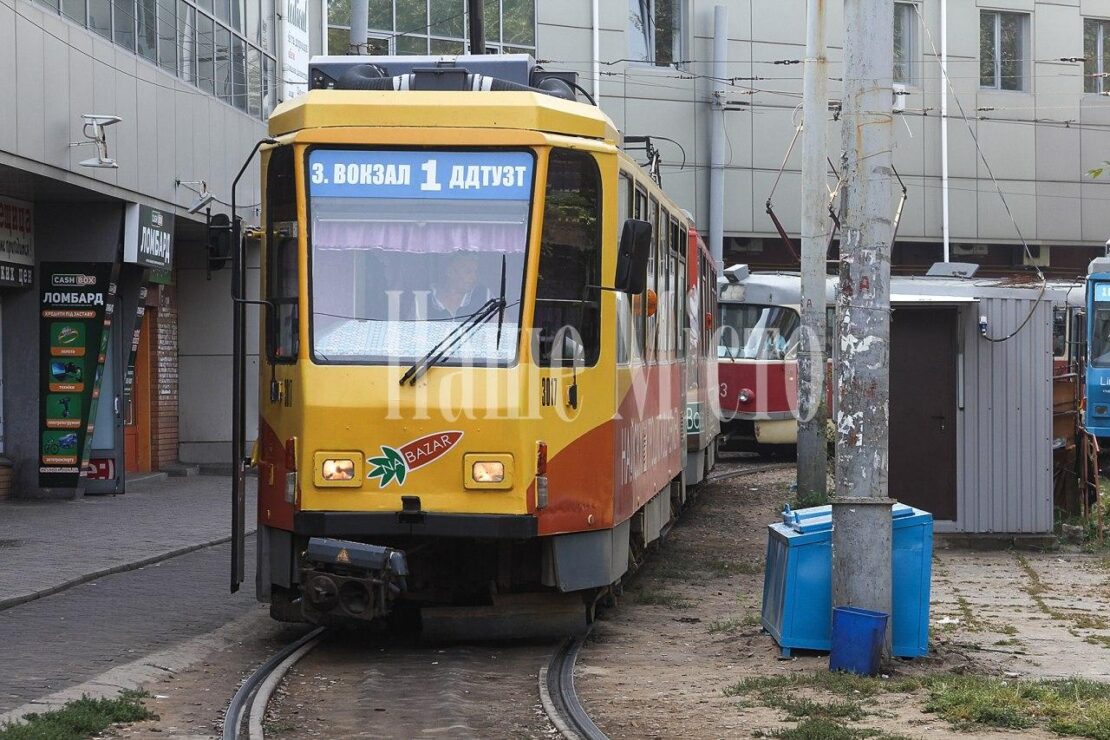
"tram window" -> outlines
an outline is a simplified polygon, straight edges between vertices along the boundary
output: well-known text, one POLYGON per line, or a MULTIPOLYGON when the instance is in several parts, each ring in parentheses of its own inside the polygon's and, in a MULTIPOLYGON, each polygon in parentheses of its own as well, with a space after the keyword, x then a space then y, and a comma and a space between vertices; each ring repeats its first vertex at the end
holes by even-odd
MULTIPOLYGON (((645 296, 641 295, 632 298, 633 328, 631 352, 631 360, 636 361, 644 360, 645 316, 643 308, 645 296)), ((645 190, 641 187, 637 187, 634 196, 634 218, 646 221, 647 217, 648 198, 645 190)))
POLYGON ((795 356, 799 339, 800 318, 797 311, 787 307, 749 304, 725 304, 720 310, 722 329, 717 356, 738 359, 782 360, 795 356))
POLYGON ((267 297, 275 307, 275 315, 267 324, 268 354, 273 362, 295 362, 299 352, 299 325, 298 306, 299 296, 296 213, 296 193, 292 147, 283 147, 272 151, 267 171, 267 297))
POLYGON ((1095 367, 1110 367, 1110 302, 1095 302, 1093 306, 1094 314, 1092 322, 1092 330, 1089 338, 1091 365, 1095 367))
POLYGON ((630 216, 632 205, 631 200, 633 193, 631 178, 627 173, 621 172, 618 181, 617 217, 616 222, 617 238, 619 242, 624 223, 630 216))
MULTIPOLYGON (((649 362, 657 360, 656 338, 658 306, 658 286, 656 281, 658 258, 659 228, 659 212, 658 203, 655 199, 650 198, 647 220, 652 224, 652 238, 647 271, 647 290, 655 293, 656 299, 656 315, 652 315, 650 310, 645 311, 644 357, 649 362)), ((645 305, 649 304, 645 300, 645 305)))
POLYGON ((685 356, 687 351, 687 333, 690 327, 689 304, 689 297, 687 293, 688 279, 686 257, 688 246, 688 231, 680 226, 680 235, 679 272, 678 281, 679 289, 678 293, 680 306, 679 314, 681 318, 678 336, 678 349, 680 356, 685 356))
POLYGON ((1067 309, 1064 307, 1055 307, 1053 310, 1053 332, 1052 336, 1053 348, 1053 354, 1055 358, 1061 358, 1067 356, 1067 309))
POLYGON ((601 271, 600 224, 600 175, 595 160, 587 153, 553 148, 549 160, 543 223, 535 315, 538 349, 535 355, 539 364, 545 366, 564 366, 572 363, 595 364, 598 358, 600 334, 599 289, 601 271))

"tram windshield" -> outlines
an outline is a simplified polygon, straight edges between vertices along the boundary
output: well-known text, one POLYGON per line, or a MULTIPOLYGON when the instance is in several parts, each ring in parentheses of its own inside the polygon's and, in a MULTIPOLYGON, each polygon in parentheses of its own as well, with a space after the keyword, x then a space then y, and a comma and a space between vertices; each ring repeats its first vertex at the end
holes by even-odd
POLYGON ((1090 352, 1091 364, 1095 367, 1110 367, 1110 302, 1095 302, 1091 324, 1092 328, 1090 339, 1090 352))
POLYGON ((718 341, 718 358, 758 360, 780 360, 794 358, 798 342, 799 313, 791 308, 750 304, 724 303, 720 305, 721 319, 721 328, 718 341))
POLYGON ((483 316, 489 303, 503 297, 506 306, 469 330, 455 332, 447 343, 446 364, 506 364, 516 358, 534 165, 531 151, 469 151, 313 149, 308 156, 309 225, 313 352, 317 362, 358 363, 408 363, 420 358, 471 318, 483 316))

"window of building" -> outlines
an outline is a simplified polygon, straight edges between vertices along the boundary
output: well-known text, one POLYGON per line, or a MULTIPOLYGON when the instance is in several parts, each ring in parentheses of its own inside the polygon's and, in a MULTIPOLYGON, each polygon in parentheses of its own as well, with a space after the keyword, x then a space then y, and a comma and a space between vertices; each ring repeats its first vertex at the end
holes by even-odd
POLYGON ((1027 79, 1029 39, 1029 14, 994 11, 980 11, 980 87, 1002 90, 1024 91, 1028 89, 1027 79))
MULTIPOLYGON (((132 52, 185 81, 256 117, 265 118, 277 104, 275 32, 277 21, 275 0, 39 0, 40 4, 132 52)), ((371 6, 382 5, 384 0, 372 0, 371 6)))
POLYGON ((268 354, 272 361, 283 362, 295 361, 299 352, 299 316, 298 312, 299 292, 297 248, 296 193, 292 148, 287 146, 272 151, 267 168, 267 259, 266 296, 274 306, 273 316, 267 321, 267 344, 268 354))
POLYGON ((595 160, 588 153, 554 148, 550 155, 544 208, 534 322, 537 345, 534 350, 535 361, 542 366, 594 365, 597 361, 600 343, 600 290, 601 255, 600 232, 600 209, 601 197, 600 174, 595 160))
MULTIPOLYGON (((369 0, 368 29, 368 49, 362 50, 362 54, 433 54, 454 55, 466 53, 468 46, 467 0, 369 0)), ((535 56, 535 0, 484 0, 484 27, 487 53, 527 53, 535 56)), ((347 54, 353 52, 349 47, 350 23, 350 0, 330 0, 328 6, 327 54, 347 54)))
POLYGON ((1085 18, 1084 23, 1084 91, 1090 93, 1102 93, 1108 91, 1110 87, 1103 76, 1110 71, 1110 20, 1085 18))
POLYGON ((156 41, 159 66, 170 75, 177 75, 178 54, 176 29, 177 25, 177 0, 157 0, 157 20, 158 28, 156 41))
POLYGON ((135 0, 114 0, 113 7, 113 38, 116 44, 123 47, 132 52, 136 50, 135 38, 136 18, 136 7, 135 0))
POLYGON ((893 81, 900 84, 911 85, 916 83, 915 71, 917 67, 918 51, 918 40, 917 35, 918 29, 916 9, 914 3, 904 2, 896 2, 894 6, 894 58, 893 81))
POLYGON ((635 60, 662 66, 680 65, 685 57, 686 3, 682 0, 628 0, 628 22, 629 58, 635 60))

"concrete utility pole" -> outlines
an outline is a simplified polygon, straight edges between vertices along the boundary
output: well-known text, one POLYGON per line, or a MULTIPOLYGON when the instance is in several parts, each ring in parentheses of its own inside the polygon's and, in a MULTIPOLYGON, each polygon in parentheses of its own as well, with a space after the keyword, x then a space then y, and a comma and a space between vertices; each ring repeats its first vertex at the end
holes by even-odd
POLYGON ((798 368, 799 375, 798 492, 801 497, 824 497, 826 493, 827 462, 825 385, 826 287, 826 252, 831 222, 827 213, 828 196, 826 179, 828 92, 826 44, 826 0, 807 0, 807 42, 803 89, 801 248, 801 313, 802 329, 798 368))
POLYGON ((719 271, 723 268, 723 232, 725 200, 724 171, 726 161, 725 116, 724 108, 727 84, 728 44, 728 8, 718 4, 714 9, 714 29, 712 65, 713 87, 710 115, 710 162, 709 185, 709 249, 719 271))
POLYGON ((349 39, 350 48, 348 53, 356 55, 362 55, 368 52, 368 10, 369 0, 352 0, 349 39))
MULTIPOLYGON (((842 217, 839 284, 837 294, 837 358, 838 406, 836 416, 836 496, 833 500, 833 606, 850 605, 891 613, 891 501, 888 496, 890 300, 890 253, 892 234, 892 136, 893 4, 888 0, 844 0, 843 146, 846 178, 842 217)), ((889 655, 889 622, 884 655, 889 655)))
POLYGON ((468 23, 469 27, 470 55, 480 55, 485 53, 484 13, 483 4, 483 0, 467 0, 468 23))

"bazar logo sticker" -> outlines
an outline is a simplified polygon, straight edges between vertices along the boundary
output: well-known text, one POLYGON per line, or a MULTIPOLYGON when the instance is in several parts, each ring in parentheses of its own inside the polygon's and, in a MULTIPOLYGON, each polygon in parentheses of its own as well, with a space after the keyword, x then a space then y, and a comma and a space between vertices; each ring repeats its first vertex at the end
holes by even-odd
POLYGON ((463 431, 443 431, 427 435, 406 443, 397 448, 381 445, 382 455, 378 457, 370 457, 367 461, 372 467, 367 478, 378 478, 379 488, 383 488, 395 480, 399 486, 403 486, 409 473, 434 461, 448 452, 460 441, 463 435, 463 431))

